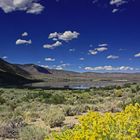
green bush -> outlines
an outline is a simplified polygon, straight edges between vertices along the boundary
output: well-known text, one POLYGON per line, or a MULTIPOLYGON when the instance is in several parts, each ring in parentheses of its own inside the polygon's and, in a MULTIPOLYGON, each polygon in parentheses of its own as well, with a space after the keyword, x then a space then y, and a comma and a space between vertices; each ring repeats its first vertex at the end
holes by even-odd
POLYGON ((22 128, 19 133, 19 139, 22 140, 44 140, 44 139, 47 134, 47 133, 43 128, 32 126, 27 126, 23 128, 22 128))
POLYGON ((5 102, 6 104, 6 100, 2 97, 0 95, 0 105, 4 104, 5 102))
POLYGON ((55 104, 63 104, 65 101, 65 96, 60 94, 56 94, 52 95, 49 99, 50 100, 46 99, 46 103, 55 104))
POLYGON ((114 91, 115 98, 116 97, 122 97, 123 95, 123 91, 119 89, 118 91, 118 89, 114 91))
POLYGON ((80 105, 76 105, 78 106, 71 106, 67 107, 66 111, 65 109, 66 113, 66 116, 73 116, 83 114, 81 113, 85 112, 85 110, 84 106, 80 105))
POLYGON ((46 123, 47 126, 48 124, 51 128, 55 127, 59 127, 62 126, 63 123, 65 119, 65 116, 63 110, 57 107, 50 107, 46 113, 45 117, 44 115, 44 120, 46 123))
POLYGON ((25 127, 26 124, 25 123, 22 118, 15 118, 17 119, 13 119, 6 121, 8 122, 3 122, 3 124, 1 124, 0 129, 0 137, 2 137, 4 139, 8 138, 11 139, 17 139, 19 134, 19 130, 23 127, 25 127))

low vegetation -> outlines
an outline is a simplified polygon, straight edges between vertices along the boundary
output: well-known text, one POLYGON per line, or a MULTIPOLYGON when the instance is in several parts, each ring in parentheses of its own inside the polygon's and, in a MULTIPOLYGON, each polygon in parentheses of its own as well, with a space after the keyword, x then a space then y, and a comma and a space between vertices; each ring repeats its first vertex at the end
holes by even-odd
POLYGON ((70 129, 60 133, 53 133, 52 135, 45 139, 46 140, 139 140, 140 138, 140 105, 138 104, 133 105, 135 106, 131 105, 127 106, 124 111, 117 113, 107 113, 103 114, 96 112, 90 112, 86 115, 79 118, 79 124, 75 126, 72 130, 70 129))
MULTIPOLYGON (((32 89, 4 88, 0 88, 0 139, 6 139, 10 140, 14 139, 21 140, 42 140, 46 138, 51 139, 53 133, 55 132, 55 136, 51 140, 56 139, 57 134, 61 140, 65 139, 68 140, 73 140, 69 138, 62 137, 62 134, 65 136, 70 133, 75 137, 75 133, 79 133, 84 134, 83 129, 78 127, 83 126, 88 127, 87 132, 92 133, 92 129, 90 132, 89 124, 91 128, 94 122, 93 120, 95 114, 95 118, 100 118, 100 121, 107 124, 113 121, 122 121, 121 116, 126 116, 126 122, 127 120, 127 115, 123 114, 127 111, 122 111, 128 106, 127 108, 136 108, 136 106, 129 106, 130 104, 135 105, 135 103, 140 104, 140 84, 127 84, 122 87, 118 86, 112 86, 101 88, 95 88, 87 90, 54 90, 32 89), (80 116, 84 116, 83 120, 87 119, 87 122, 85 123, 76 119, 80 116), (107 117, 112 118, 108 121, 107 117), (114 120, 114 117, 119 119, 114 120), (64 133, 59 133, 60 131, 64 133), (110 112, 112 113, 105 113, 110 112)), ((115 134, 118 130, 114 128, 115 126, 115 122, 111 127, 111 128, 115 134)), ((140 119, 139 121, 135 119, 139 125, 136 131, 139 131, 140 123, 140 119)), ((128 124, 133 127, 131 119, 128 124)), ((138 140, 139 136, 135 135, 134 139, 138 140)), ((99 125, 103 134, 104 129, 99 125)), ((90 139, 87 134, 87 140, 90 139)), ((82 140, 81 135, 79 140, 82 140)), ((109 138, 106 140, 111 140, 109 138)), ((137 107, 138 110, 138 104, 137 107)))

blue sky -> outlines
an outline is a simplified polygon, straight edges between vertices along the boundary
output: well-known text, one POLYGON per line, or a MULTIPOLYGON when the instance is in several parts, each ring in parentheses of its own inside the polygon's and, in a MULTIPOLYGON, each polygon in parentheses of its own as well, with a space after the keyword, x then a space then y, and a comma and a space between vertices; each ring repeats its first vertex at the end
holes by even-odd
POLYGON ((79 71, 113 72, 119 71, 124 72, 140 72, 140 1, 138 0, 45 0, 47 1, 41 0, 40 1, 34 0, 0 0, 0 56, 10 62, 15 63, 20 63, 24 64, 28 63, 32 63, 51 68, 79 71))

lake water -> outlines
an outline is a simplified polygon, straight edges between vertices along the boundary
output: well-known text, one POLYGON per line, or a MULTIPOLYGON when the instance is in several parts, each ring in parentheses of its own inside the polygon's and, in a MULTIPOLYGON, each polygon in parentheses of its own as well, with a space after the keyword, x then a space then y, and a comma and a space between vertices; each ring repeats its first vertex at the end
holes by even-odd
POLYGON ((73 81, 67 82, 58 82, 52 81, 50 82, 46 82, 34 83, 26 85, 25 86, 25 87, 40 88, 51 89, 56 88, 73 89, 88 89, 94 87, 104 87, 114 85, 122 85, 126 83, 128 83, 128 81, 94 81, 90 82, 92 81, 72 82, 73 81))

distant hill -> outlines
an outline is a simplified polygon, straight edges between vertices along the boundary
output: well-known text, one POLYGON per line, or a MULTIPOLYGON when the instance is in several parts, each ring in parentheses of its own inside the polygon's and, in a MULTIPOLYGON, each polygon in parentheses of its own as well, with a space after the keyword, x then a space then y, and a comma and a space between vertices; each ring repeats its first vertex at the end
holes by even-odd
POLYGON ((104 73, 86 72, 82 73, 70 71, 62 70, 50 69, 42 67, 37 65, 31 64, 27 64, 25 65, 18 65, 18 66, 32 75, 32 77, 36 78, 37 79, 42 79, 46 81, 52 80, 59 81, 82 81, 80 80, 85 81, 97 80, 104 81, 109 80, 107 81, 116 80, 128 80, 132 81, 133 80, 140 81, 140 74, 138 73, 104 73))
POLYGON ((7 62, 2 59, 0 59, 0 71, 7 72, 12 73, 10 74, 15 74, 20 75, 24 77, 30 77, 31 75, 26 71, 25 71, 16 65, 15 64, 11 64, 7 62))
POLYGON ((46 79, 46 80, 50 79, 54 80, 53 79, 57 80, 55 79, 60 79, 58 80, 62 79, 62 80, 67 78, 71 78, 77 76, 81 76, 81 74, 76 72, 70 71, 58 70, 45 68, 34 64, 25 64, 23 65, 17 65, 17 66, 26 71, 31 75, 32 75, 32 77, 39 79, 46 79))
POLYGON ((123 80, 134 81, 132 80, 136 81, 140 81, 140 73, 118 73, 120 72, 112 73, 96 73, 90 72, 86 72, 82 74, 84 75, 84 76, 88 78, 93 77, 91 78, 96 78, 102 80, 123 80))
POLYGON ((26 71, 22 69, 16 65, 15 64, 11 64, 7 62, 2 59, 0 59, 0 85, 18 85, 31 82, 35 81, 35 79, 33 79, 31 75, 26 71))
POLYGON ((104 81, 121 80, 136 81, 140 81, 140 74, 138 73, 132 73, 134 74, 128 73, 100 73, 88 72, 82 73, 70 71, 60 70, 50 69, 46 68, 33 64, 23 64, 25 65, 17 64, 12 64, 7 62, 2 59, 0 59, 0 85, 5 84, 22 84, 37 81, 51 81, 49 80, 56 81, 72 81, 76 82, 77 81, 104 81))
POLYGON ((20 65, 21 64, 17 65, 19 67, 30 74, 31 75, 36 75, 47 74, 51 74, 51 72, 47 69, 43 67, 37 66, 39 65, 32 64, 28 64, 20 65))

